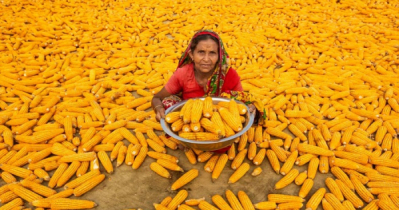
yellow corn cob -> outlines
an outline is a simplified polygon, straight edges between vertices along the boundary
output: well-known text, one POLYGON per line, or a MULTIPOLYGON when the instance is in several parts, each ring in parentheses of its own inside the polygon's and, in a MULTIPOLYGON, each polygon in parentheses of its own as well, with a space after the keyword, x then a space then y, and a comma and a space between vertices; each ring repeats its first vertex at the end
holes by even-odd
POLYGON ((117 161, 117 167, 123 164, 123 162, 124 162, 127 150, 127 147, 124 145, 122 145, 119 150, 118 152, 117 161))
POLYGON ((287 110, 285 113, 285 117, 292 118, 306 118, 312 116, 312 114, 308 112, 304 111, 297 111, 291 110, 287 110))
POLYGON ((307 140, 306 136, 300 131, 296 125, 292 124, 291 123, 288 127, 291 132, 301 140, 303 141, 307 140))
POLYGON ((374 198, 374 197, 366 188, 360 181, 356 176, 352 175, 351 174, 350 179, 352 182, 358 195, 366 202, 368 203, 372 201, 374 198))
POLYGON ((187 158, 191 164, 195 164, 197 163, 197 159, 195 154, 192 149, 187 149, 184 151, 187 158))
POLYGON ((263 201, 265 202, 261 202, 254 204, 254 207, 257 209, 276 209, 277 207, 276 202, 272 201, 263 201))
POLYGON ((305 180, 304 183, 303 183, 298 195, 303 198, 305 198, 308 194, 312 188, 313 186, 313 180, 308 178, 308 179, 305 180))
POLYGON ((188 196, 188 192, 185 190, 180 190, 176 195, 170 202, 167 206, 167 209, 170 209, 175 210, 178 206, 179 205, 184 202, 184 201, 187 197, 188 196))
POLYGON ((7 172, 2 172, 1 174, 1 178, 2 178, 4 182, 9 183, 15 182, 17 181, 15 177, 11 174, 7 172))
POLYGON ((90 164, 90 162, 88 161, 83 161, 85 162, 81 162, 81 164, 79 168, 78 168, 76 172, 76 176, 79 177, 85 174, 89 168, 90 164))
POLYGON ((184 174, 172 184, 171 189, 172 190, 176 190, 180 188, 188 183, 198 176, 198 170, 196 169, 192 169, 190 170, 184 174))
POLYGON ((42 169, 40 168, 38 168, 34 170, 34 174, 38 177, 46 181, 49 181, 50 179, 50 177, 48 173, 42 169))
POLYGON ((232 209, 230 206, 220 195, 216 194, 217 195, 212 196, 212 200, 215 205, 218 205, 216 206, 220 208, 219 209, 233 210, 232 209))
MULTIPOLYGON (((203 209, 216 210, 219 209, 215 207, 209 203, 204 200, 201 200, 198 205, 198 208, 203 209)), ((185 204, 181 205, 180 204, 179 208, 179 210, 181 206, 185 206, 183 205, 185 204)), ((189 209, 195 209, 193 208, 189 207, 191 208, 189 209)))
POLYGON ((235 158, 236 154, 235 144, 232 144, 230 148, 227 152, 228 158, 229 160, 233 160, 235 158))
POLYGON ((170 209, 165 206, 161 204, 158 204, 154 203, 153 205, 156 210, 167 210, 170 209))
POLYGON ((345 184, 340 180, 335 180, 337 184, 345 198, 351 202, 355 207, 359 208, 363 207, 363 203, 351 189, 345 184))
POLYGON ((297 176, 298 176, 299 172, 297 169, 292 169, 292 170, 275 184, 275 189, 281 189, 287 186, 294 181, 297 176))
POLYGON ((1 210, 5 209, 4 210, 8 209, 12 209, 23 205, 23 202, 21 198, 16 198, 14 199, 1 207, 3 209, 1 210))
POLYGON ((166 153, 166 149, 156 142, 150 139, 147 139, 147 143, 154 151, 162 153, 166 153))
POLYGON ((60 187, 64 185, 75 173, 80 166, 82 164, 78 161, 75 161, 70 164, 70 165, 61 176, 57 181, 57 187, 60 187))
POLYGON ((152 151, 148 151, 148 153, 147 153, 149 157, 156 159, 163 159, 168 160, 172 162, 176 162, 176 163, 178 162, 178 158, 174 156, 167 154, 159 153, 152 151))
MULTIPOLYGON (((195 100, 194 101, 191 110, 191 115, 190 122, 192 123, 198 123, 202 115, 204 102, 202 100, 198 99, 197 99, 195 100)), ((189 122, 185 122, 188 123, 190 123, 189 122)))
POLYGON ((29 177, 32 173, 33 172, 27 169, 11 165, 5 164, 0 164, 0 169, 1 169, 6 172, 10 173, 16 176, 23 178, 29 177))
POLYGON ((70 150, 61 144, 59 143, 54 143, 52 148, 51 152, 56 155, 63 156, 71 155, 76 154, 76 153, 71 150, 70 150))
POLYGON ((212 172, 212 180, 214 181, 219 177, 225 166, 228 160, 228 156, 226 154, 222 154, 219 158, 217 162, 213 171, 212 172))
POLYGON ((276 128, 268 127, 266 130, 267 133, 273 136, 274 136, 284 139, 288 137, 289 137, 289 135, 283 132, 276 128))
POLYGON ((241 204, 237 197, 234 194, 231 190, 227 190, 226 193, 226 197, 229 203, 233 210, 244 210, 244 209, 241 204))
POLYGON ((256 157, 257 153, 257 147, 255 142, 251 142, 253 143, 250 143, 248 150, 248 158, 249 160, 253 160, 256 157))
POLYGON ((132 168, 134 169, 138 169, 144 161, 145 157, 147 156, 148 148, 146 147, 141 147, 139 152, 135 159, 134 160, 133 165, 132 163, 132 168))
POLYGON ((22 186, 26 187, 30 189, 36 193, 43 196, 48 197, 53 195, 57 193, 56 191, 52 189, 42 185, 34 182, 32 181, 26 180, 22 180, 21 182, 22 186))
POLYGON ((237 120, 240 121, 239 118, 240 120, 240 114, 238 108, 237 102, 233 99, 232 98, 229 102, 228 107, 229 112, 231 113, 236 120, 237 122, 237 120))
POLYGON ((219 112, 221 117, 227 124, 230 127, 236 132, 237 132, 241 131, 243 127, 242 126, 241 122, 237 119, 225 108, 221 107, 220 109, 219 107, 219 112))
POLYGON ((325 188, 319 188, 310 198, 306 204, 306 208, 310 210, 316 210, 323 198, 326 192, 325 188))
POLYGON ((303 152, 318 155, 329 156, 333 156, 334 154, 334 152, 328 150, 323 148, 307 144, 299 144, 298 146, 298 150, 301 152, 303 152))
POLYGON ((93 208, 97 206, 97 204, 91 201, 86 200, 82 200, 65 198, 58 198, 50 201, 51 205, 51 209, 86 209, 93 208))
POLYGON ((167 169, 175 171, 179 171, 184 172, 184 170, 174 162, 172 162, 168 160, 162 159, 158 159, 156 162, 160 165, 167 169))
POLYGON ((243 133, 239 139, 238 146, 237 145, 237 150, 240 151, 246 148, 248 142, 248 138, 247 133, 244 133, 244 135, 243 133))
POLYGON ((255 208, 252 202, 248 196, 244 191, 238 191, 238 194, 237 195, 239 200, 241 204, 244 209, 245 210, 255 210, 255 208))
POLYGON ((284 210, 293 209, 300 209, 303 205, 303 203, 299 202, 286 202, 288 203, 284 203, 278 204, 277 210, 278 209, 284 210))
POLYGON ((249 169, 250 167, 248 163, 244 163, 230 176, 229 181, 229 183, 233 183, 237 182, 240 178, 242 178, 249 169))
POLYGON ((213 105, 212 98, 210 97, 206 97, 203 104, 203 116, 207 118, 211 118, 213 114, 213 105))
POLYGON ((281 168, 280 172, 282 175, 286 175, 292 168, 298 156, 298 152, 297 150, 290 154, 290 155, 287 159, 286 161, 281 168))
POLYGON ((197 158, 198 162, 205 162, 211 158, 214 153, 212 152, 201 152, 203 153, 199 154, 197 158))
POLYGON ((294 202, 303 202, 306 201, 302 198, 298 196, 291 195, 277 194, 268 194, 267 197, 269 201, 277 203, 281 203, 294 202))
POLYGON ((9 184, 9 189, 21 198, 29 202, 31 202, 35 200, 42 199, 43 197, 28 189, 20 185, 16 184, 11 184, 10 186, 9 184))
POLYGON ((219 155, 215 155, 211 157, 207 162, 204 167, 204 170, 208 172, 212 172, 216 164, 218 159, 219 159, 219 155))
POLYGON ((166 122, 171 124, 172 123, 173 123, 179 119, 180 119, 180 113, 178 112, 172 112, 168 113, 165 117, 165 120, 166 122))
POLYGON ((171 127, 172 131, 177 132, 181 130, 184 124, 183 120, 182 119, 178 119, 178 120, 171 124, 171 127))
POLYGON ((300 185, 304 184, 303 183, 307 178, 307 171, 306 171, 299 173, 299 174, 295 179, 295 184, 300 186, 300 185))
POLYGON ((266 153, 266 149, 263 149, 259 150, 259 151, 253 159, 253 163, 256 165, 260 165, 263 161, 265 157, 266 153))
POLYGON ((243 149, 245 150, 240 151, 236 156, 232 162, 231 167, 234 171, 235 170, 241 165, 245 158, 247 154, 248 149, 243 149))
POLYGON ((5 204, 19 197, 19 196, 14 193, 15 192, 9 191, 8 192, 2 193, 0 196, 0 202, 3 204, 5 204))
POLYGON ((55 171, 48 184, 48 185, 50 188, 54 188, 56 185, 59 179, 66 170, 68 168, 68 164, 66 163, 61 163, 58 167, 56 171, 55 171))
POLYGON ((266 154, 273 169, 278 175, 280 171, 280 162, 279 162, 277 157, 274 151, 272 150, 268 150, 267 149, 266 154))
POLYGON ((77 197, 82 195, 89 191, 95 187, 99 184, 105 179, 105 175, 103 174, 101 174, 89 179, 80 185, 75 188, 74 189, 74 196, 76 196, 77 197))
POLYGON ((309 163, 308 170, 308 178, 313 179, 315 178, 318 168, 320 160, 317 158, 315 157, 311 159, 309 163))
POLYGON ((202 127, 206 130, 210 132, 215 134, 220 135, 222 134, 221 128, 216 124, 214 123, 210 120, 206 118, 202 118, 200 121, 200 123, 201 127, 202 127))
POLYGON ((262 126, 258 126, 255 128, 254 139, 254 140, 256 144, 261 144, 259 143, 263 142, 262 130, 262 126))
POLYGON ((89 180, 101 174, 99 170, 93 170, 71 181, 64 185, 64 188, 67 189, 73 189, 79 186, 84 183, 85 183, 89 180))
POLYGON ((80 153, 71 155, 64 156, 62 157, 57 161, 60 163, 66 162, 81 161, 79 162, 86 161, 91 161, 95 159, 95 157, 96 157, 94 152, 88 152, 84 153, 80 153))
POLYGON ((251 174, 253 176, 257 176, 261 174, 262 172, 262 171, 261 167, 256 167, 258 168, 255 168, 251 174))
POLYGON ((168 196, 164 198, 160 204, 161 205, 166 206, 171 202, 173 198, 169 196, 168 196))
POLYGON ((152 170, 159 175, 166 178, 171 178, 171 175, 170 174, 166 169, 156 162, 152 162, 150 165, 151 170, 152 170))

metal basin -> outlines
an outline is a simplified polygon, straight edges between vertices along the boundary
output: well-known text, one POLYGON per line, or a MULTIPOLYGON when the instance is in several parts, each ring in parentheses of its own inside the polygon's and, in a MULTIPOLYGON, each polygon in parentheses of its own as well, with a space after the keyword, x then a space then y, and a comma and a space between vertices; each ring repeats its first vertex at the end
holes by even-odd
MULTIPOLYGON (((191 140, 185 139, 179 136, 172 131, 169 124, 162 118, 160 122, 163 129, 167 134, 176 139, 183 145, 187 147, 204 151, 212 151, 221 149, 231 145, 237 137, 239 137, 247 131, 252 125, 254 121, 255 113, 250 113, 247 111, 245 115, 246 120, 241 131, 232 136, 224 138, 217 140, 207 141, 203 141, 191 140)), ((179 111, 187 101, 187 99, 176 104, 169 108, 165 111, 165 115, 171 112, 179 111)), ((219 97, 212 97, 214 104, 224 101, 229 103, 230 99, 219 97)), ((240 103, 246 106, 247 110, 250 109, 243 103, 237 100, 237 103, 240 103)), ((203 100, 206 98, 199 98, 203 100)))

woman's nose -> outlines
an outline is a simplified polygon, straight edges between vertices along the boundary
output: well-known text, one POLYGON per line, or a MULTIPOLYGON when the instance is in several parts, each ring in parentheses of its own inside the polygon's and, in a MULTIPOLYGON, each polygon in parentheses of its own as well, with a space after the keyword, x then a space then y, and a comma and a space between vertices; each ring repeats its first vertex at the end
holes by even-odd
POLYGON ((204 57, 204 61, 209 61, 210 59, 210 58, 209 54, 206 53, 204 57))

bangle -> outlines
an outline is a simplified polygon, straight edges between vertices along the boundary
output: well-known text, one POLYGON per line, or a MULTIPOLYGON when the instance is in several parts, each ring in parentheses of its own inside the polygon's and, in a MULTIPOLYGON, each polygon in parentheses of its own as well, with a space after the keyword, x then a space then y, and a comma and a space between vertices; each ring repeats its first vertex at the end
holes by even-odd
POLYGON ((162 106, 163 107, 162 103, 161 105, 158 105, 153 108, 155 111, 156 109, 157 108, 162 106))

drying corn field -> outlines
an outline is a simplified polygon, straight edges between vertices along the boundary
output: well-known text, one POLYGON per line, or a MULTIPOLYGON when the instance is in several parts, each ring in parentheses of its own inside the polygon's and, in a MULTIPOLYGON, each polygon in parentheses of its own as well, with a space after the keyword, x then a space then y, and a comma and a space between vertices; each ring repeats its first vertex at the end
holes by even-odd
POLYGON ((121 0, 115 1, 87 0, 0 0, 0 209, 155 209, 308 209, 340 209, 399 210, 399 1, 361 0, 304 1, 262 0, 121 0), (224 154, 187 149, 180 150, 175 139, 166 137, 151 108, 151 98, 159 91, 172 75, 180 57, 194 33, 202 29, 212 29, 220 35, 230 56, 229 64, 239 73, 244 88, 263 102, 267 118, 265 124, 253 126, 224 154))

